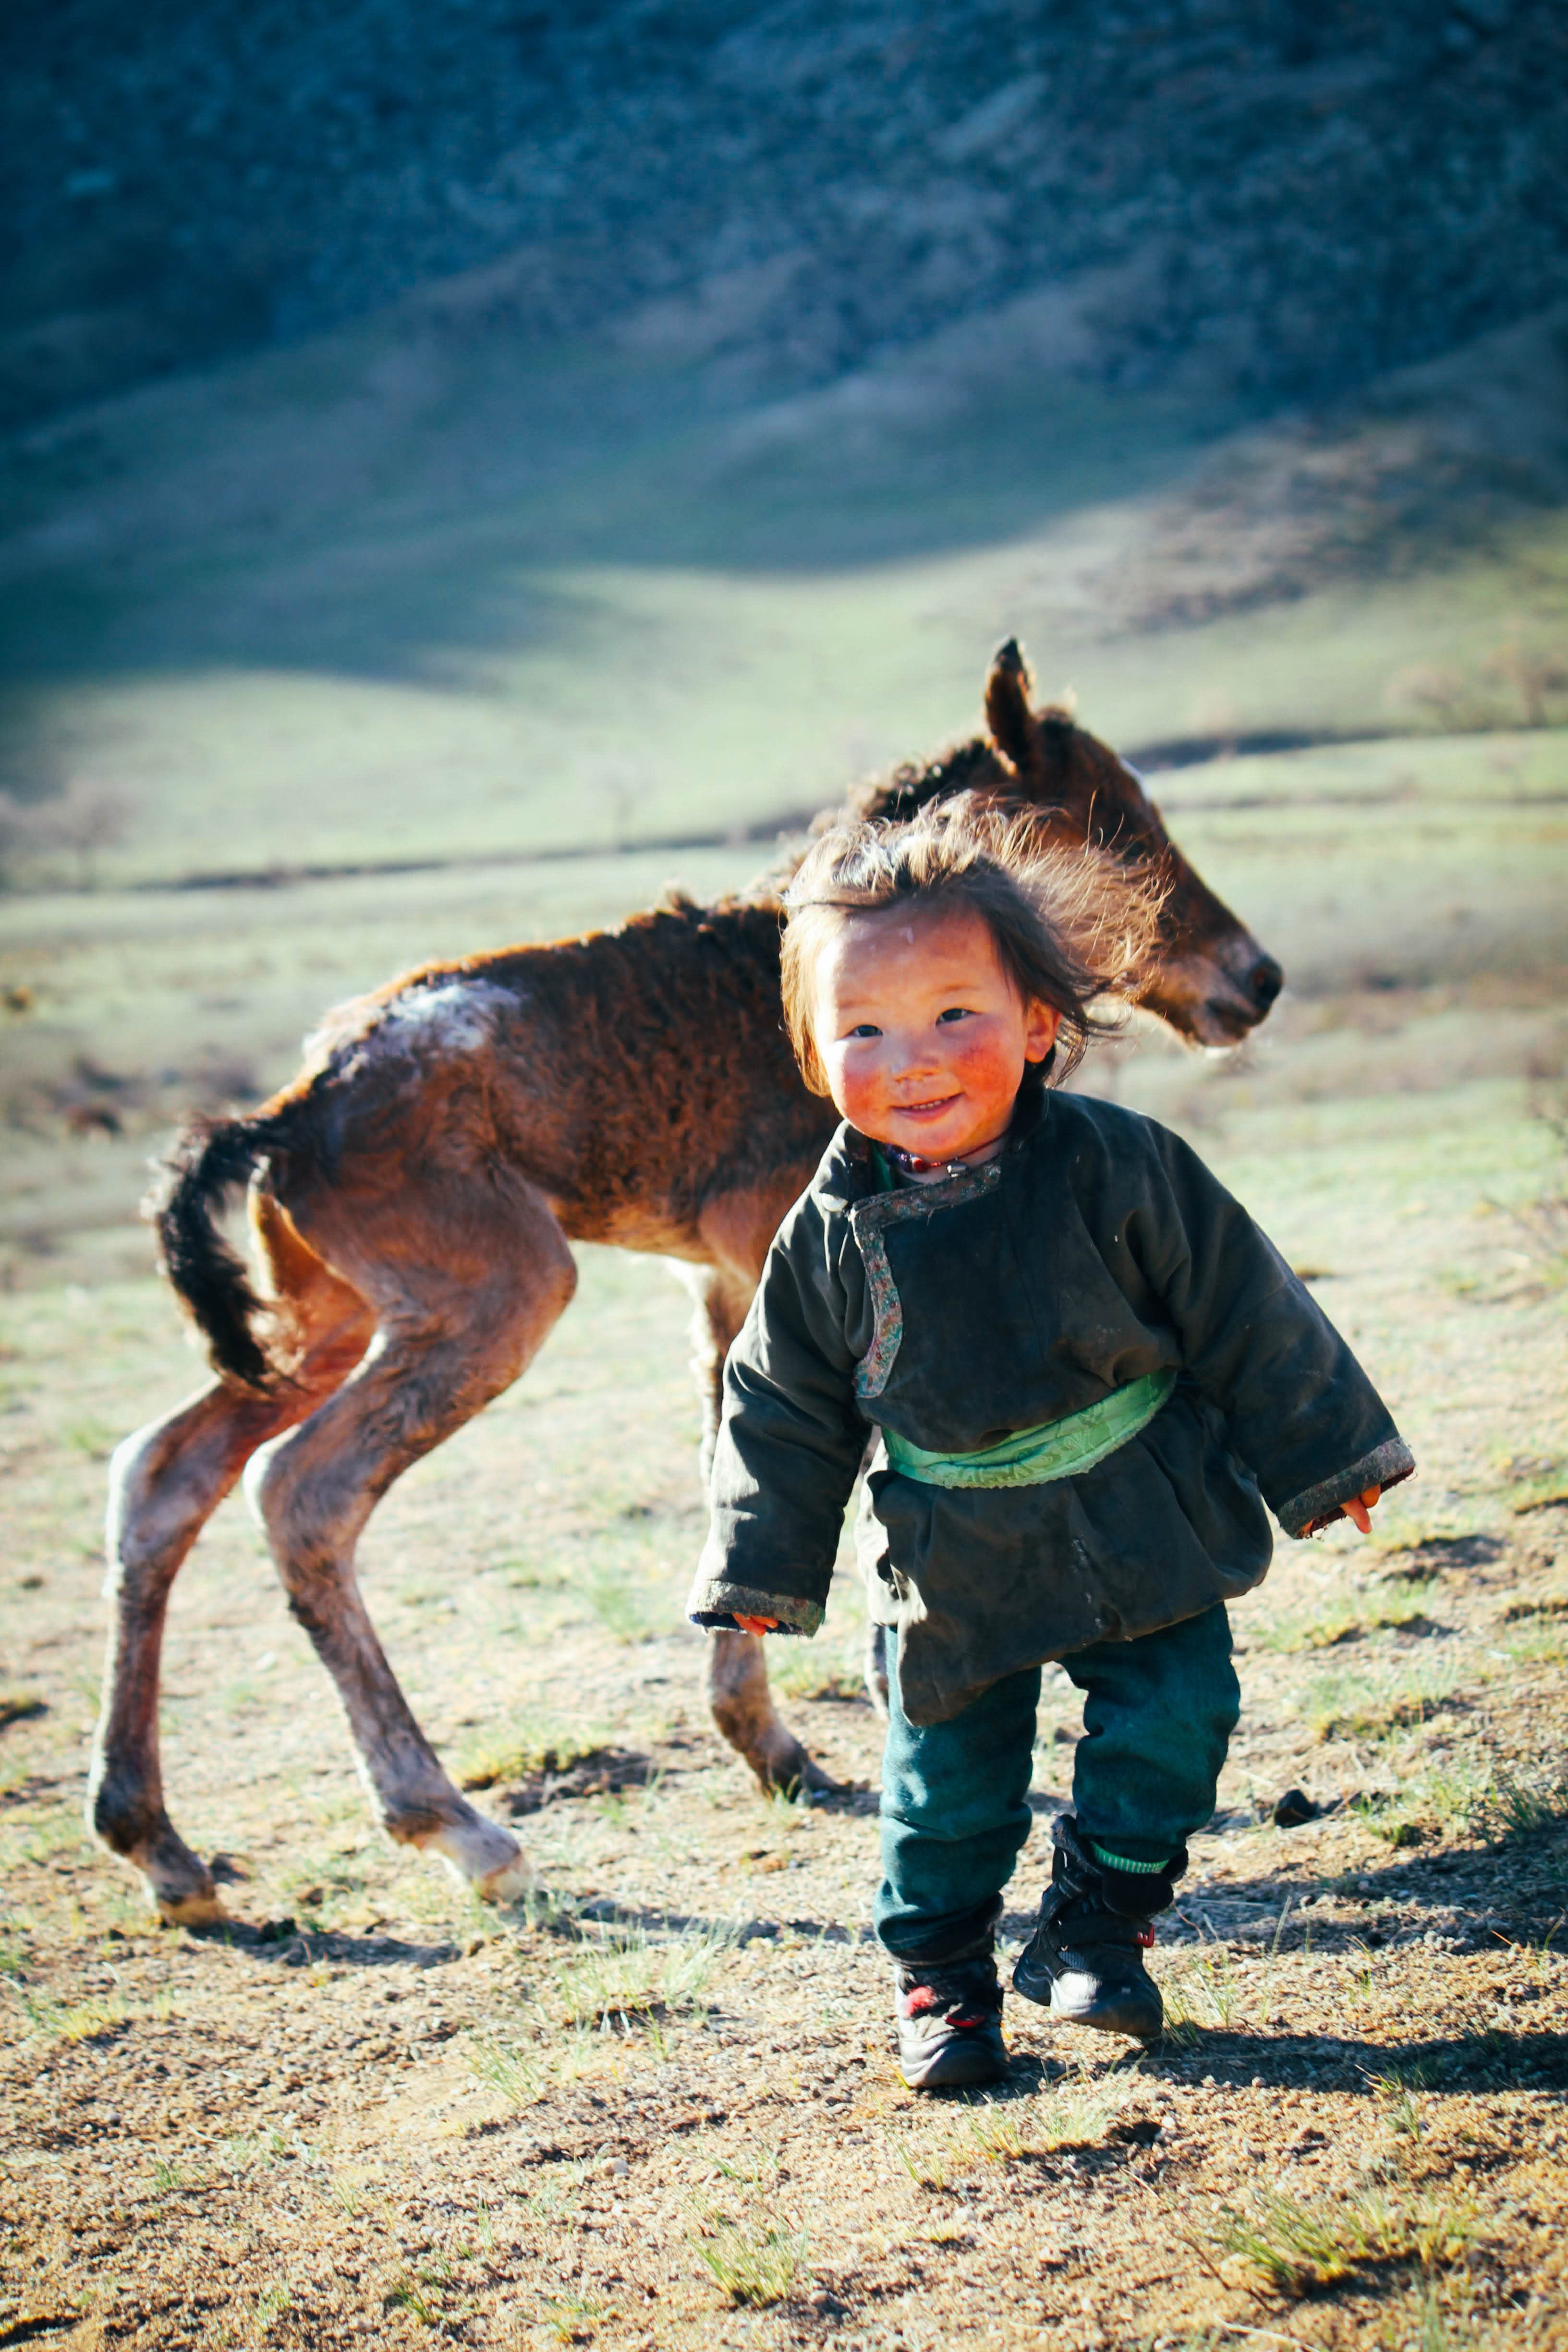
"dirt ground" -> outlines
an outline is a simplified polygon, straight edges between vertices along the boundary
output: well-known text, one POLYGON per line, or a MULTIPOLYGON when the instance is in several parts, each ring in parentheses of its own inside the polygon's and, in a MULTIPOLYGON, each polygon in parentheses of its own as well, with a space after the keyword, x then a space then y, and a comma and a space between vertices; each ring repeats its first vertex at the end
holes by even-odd
MULTIPOLYGON (((1379 1514, 1376 1541, 1286 1546, 1266 1586, 1235 1612, 1246 1707, 1215 1816, 1155 1951, 1173 2029, 1150 2051, 1064 2029, 1011 2000, 1012 2078, 992 2096, 914 2097, 893 2071, 887 1971, 868 1937, 879 1728, 858 1685, 858 1596, 841 1578, 825 1633, 778 1668, 786 1709, 846 1792, 809 1810, 761 1800, 706 1724, 680 1601, 700 1533, 679 1295, 659 1265, 585 1250, 581 1297, 526 1381, 394 1490, 363 1546, 371 1603, 421 1718, 488 1807, 521 1821, 552 1895, 531 1913, 482 1912, 434 1865, 386 1848, 372 1828, 329 1692, 239 1505, 220 1511, 177 1588, 165 1662, 164 1761, 174 1820, 219 1869, 234 1924, 209 1934, 163 1928, 79 1822, 102 1626, 97 1529, 108 1448, 192 1380, 171 1305, 151 1276, 20 1290, 6 1299, 0 1452, 6 1502, 0 1794, 5 2170, 0 2344, 183 2345, 810 2346, 1555 2346, 1568 2331, 1561 2211, 1568 2171, 1568 1792, 1562 1771, 1568 1617, 1568 1460, 1552 1136, 1506 1073, 1423 1094, 1379 1081, 1327 1108, 1302 1078, 1328 1014, 1285 1006, 1276 1060, 1247 1073, 1155 1054, 1100 1077, 1180 1118, 1272 1228, 1379 1375, 1424 1468, 1379 1514), (1273 1809, 1295 1790, 1311 1818, 1280 1827, 1273 1809)), ((1066 1797, 1077 1716, 1059 1675, 1042 1707, 1032 1843, 1005 1927, 1021 1938, 1045 1869, 1046 1818, 1066 1797)), ((1410 999, 1402 1050, 1429 1068, 1451 1033, 1410 999)), ((1337 1034, 1386 1052, 1388 1027, 1350 1002, 1337 1034)))

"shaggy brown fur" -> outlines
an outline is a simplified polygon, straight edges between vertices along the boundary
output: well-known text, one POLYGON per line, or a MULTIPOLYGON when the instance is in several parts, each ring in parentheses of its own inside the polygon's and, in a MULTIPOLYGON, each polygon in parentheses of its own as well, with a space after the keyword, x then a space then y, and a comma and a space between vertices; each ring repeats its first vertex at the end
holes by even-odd
MULTIPOLYGON (((781 1024, 776 887, 702 908, 680 899, 603 934, 418 970, 331 1015, 298 1079, 253 1117, 191 1130, 176 1150, 156 1219, 170 1279, 207 1339, 217 1376, 194 1398, 124 1442, 113 1462, 108 1541, 113 1616, 89 1808, 99 1835, 144 1874, 163 1912, 190 1919, 217 1909, 211 1875, 174 1832, 163 1805, 157 1743, 158 1662, 168 1591, 202 1524, 242 1474, 295 1612, 335 1681, 379 1815, 392 1836, 437 1852, 482 1894, 504 1898, 530 1883, 522 1850, 457 1792, 427 1744, 385 1661, 353 1575, 355 1542, 372 1509, 397 1476, 518 1377, 574 1293, 571 1240, 605 1242, 686 1261, 699 1297, 697 1351, 710 1439, 721 1365, 783 1212, 806 1183, 835 1121, 800 1083, 781 1024), (215 1229, 221 1196, 247 1181, 258 1287, 215 1229)), ((985 691, 989 735, 860 795, 866 814, 900 814, 962 789, 1037 812, 1063 845, 1100 844, 1159 879, 1165 892, 1157 956, 1140 1000, 1185 1034, 1208 1044, 1237 1037, 1265 1014, 1280 972, 1180 856, 1132 772, 1062 712, 1032 713, 1023 657, 1011 644, 994 660, 985 691)), ((758 1642, 721 1633, 710 1643, 710 1699, 719 1727, 768 1788, 823 1780, 772 1707, 758 1642)))

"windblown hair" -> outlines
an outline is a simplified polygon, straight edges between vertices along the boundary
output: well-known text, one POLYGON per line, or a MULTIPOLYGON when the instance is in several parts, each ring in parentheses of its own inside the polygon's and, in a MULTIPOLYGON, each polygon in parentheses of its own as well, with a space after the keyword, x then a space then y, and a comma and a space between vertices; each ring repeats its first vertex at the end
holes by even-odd
POLYGON ((1155 945, 1164 887, 1099 850, 1050 845, 1035 816, 1007 816, 965 794, 904 822, 848 823, 826 831, 812 845, 784 895, 787 920, 781 956, 785 1026, 807 1087, 823 1096, 829 1089, 811 1027, 816 959, 825 941, 846 917, 892 910, 971 911, 985 924, 1004 971, 1024 1003, 1044 1003, 1061 1015, 1058 1039, 1042 1067, 1058 1084, 1077 1066, 1091 1039, 1118 1030, 1125 1004, 1143 980, 1155 945))

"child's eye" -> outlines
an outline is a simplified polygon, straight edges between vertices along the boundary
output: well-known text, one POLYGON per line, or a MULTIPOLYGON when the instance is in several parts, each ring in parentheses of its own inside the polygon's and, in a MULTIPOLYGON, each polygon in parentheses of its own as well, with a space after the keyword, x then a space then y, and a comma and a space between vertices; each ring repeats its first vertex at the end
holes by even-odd
POLYGON ((958 1022, 969 1016, 969 1008, 956 1006, 944 1009, 938 1016, 938 1025, 958 1022))
POLYGON ((852 1038, 861 1038, 877 1036, 882 1034, 876 1025, 869 1023, 861 1023, 851 1029, 847 1034, 852 1038))

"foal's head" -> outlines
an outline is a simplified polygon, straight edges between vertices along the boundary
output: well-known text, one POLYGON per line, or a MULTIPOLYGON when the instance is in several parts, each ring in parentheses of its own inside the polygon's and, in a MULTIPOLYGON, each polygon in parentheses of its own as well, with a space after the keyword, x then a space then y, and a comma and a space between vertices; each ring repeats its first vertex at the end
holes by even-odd
POLYGON ((1137 1001, 1182 1033, 1205 1046, 1234 1044, 1264 1018, 1282 986, 1282 970, 1200 877, 1168 834, 1137 772, 1062 709, 1031 708, 1029 670, 1016 643, 1009 640, 994 657, 984 689, 989 739, 976 739, 927 767, 904 767, 861 801, 862 813, 872 817, 906 816, 931 802, 965 790, 1001 804, 1037 812, 1048 835, 1068 846, 1089 842, 1159 884, 1163 895, 1155 952, 1137 1001))

